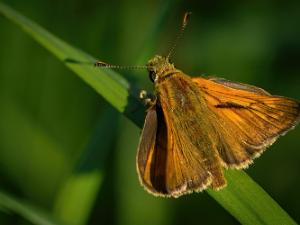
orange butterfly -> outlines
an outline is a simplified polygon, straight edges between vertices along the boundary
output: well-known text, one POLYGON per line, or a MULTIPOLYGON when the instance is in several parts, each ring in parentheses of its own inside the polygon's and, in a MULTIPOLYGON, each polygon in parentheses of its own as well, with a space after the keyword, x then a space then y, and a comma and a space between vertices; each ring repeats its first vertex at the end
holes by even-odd
POLYGON ((226 185, 222 167, 240 169, 245 168, 281 135, 283 135, 300 121, 300 102, 286 97, 274 96, 260 88, 253 86, 229 81, 224 79, 216 78, 207 79, 202 77, 192 78, 175 68, 168 59, 160 56, 155 56, 147 65, 155 85, 156 98, 148 109, 138 149, 137 160, 137 168, 140 180, 146 190, 155 195, 176 197, 194 191, 198 192, 210 186, 217 191, 226 185))
MULTIPOLYGON (((226 186, 223 168, 244 169, 281 135, 283 135, 300 121, 300 102, 286 97, 274 96, 260 88, 219 78, 206 78, 200 77, 192 78, 175 68, 169 60, 170 55, 176 45, 174 45, 167 57, 156 56, 147 63, 150 78, 154 82, 156 98, 152 100, 146 97, 145 93, 141 92, 141 96, 149 106, 139 144, 137 156, 137 169, 140 181, 147 191, 158 196, 177 197, 194 191, 199 192, 209 187, 218 190, 226 186)), ((110 68, 123 68, 98 61, 95 65, 110 68)), ((190 13, 186 13, 183 20, 182 33, 186 25, 190 13)))
MULTIPOLYGON (((253 161, 257 157, 281 135, 283 135, 300 121, 300 102, 286 97, 274 96, 260 88, 219 78, 213 78, 207 79, 202 77, 192 78, 175 68, 173 64, 169 62, 169 57, 175 45, 167 57, 156 56, 148 62, 147 66, 151 80, 154 82, 156 99, 152 100, 148 99, 143 94, 144 99, 150 106, 147 113, 143 130, 141 136, 137 156, 137 169, 140 181, 147 191, 158 196, 164 196, 177 197, 194 191, 198 192, 210 187, 217 191, 227 185, 222 168, 244 169, 248 167, 253 161)), ((184 16, 182 32, 186 26, 189 13, 184 16)))

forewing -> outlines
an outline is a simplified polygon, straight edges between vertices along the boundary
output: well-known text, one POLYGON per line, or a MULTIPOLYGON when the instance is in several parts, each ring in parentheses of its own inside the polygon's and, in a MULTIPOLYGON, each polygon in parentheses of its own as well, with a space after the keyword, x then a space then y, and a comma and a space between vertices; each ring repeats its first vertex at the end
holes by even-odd
POLYGON ((145 176, 146 171, 147 163, 151 158, 153 154, 154 147, 156 139, 157 123, 157 115, 155 110, 153 109, 148 110, 148 111, 146 116, 144 125, 140 139, 137 156, 137 166, 138 174, 144 176, 145 176))
POLYGON ((148 111, 145 122, 138 150, 137 159, 137 168, 141 183, 143 184, 147 191, 155 195, 176 197, 194 191, 200 191, 206 187, 211 183, 211 174, 205 170, 203 160, 197 152, 189 150, 190 143, 185 143, 184 137, 180 135, 169 126, 167 126, 163 112, 161 108, 158 105, 155 110, 148 111))
POLYGON ((218 187, 225 185, 226 180, 223 180, 223 176, 222 171, 221 172, 217 166, 215 169, 214 165, 208 166, 208 160, 203 153, 203 145, 201 150, 195 143, 198 137, 194 137, 193 142, 190 138, 191 135, 186 132, 189 130, 185 130, 183 126, 178 127, 178 121, 171 121, 170 124, 167 118, 167 129, 169 140, 168 138, 166 168, 167 173, 166 182, 166 189, 171 195, 176 197, 181 195, 195 191, 197 192, 201 191, 209 186, 213 181, 213 176, 216 175, 216 187, 218 183, 218 187), (221 182, 219 183, 218 177, 221 182))
POLYGON ((155 108, 151 108, 153 109, 149 109, 146 116, 144 125, 140 139, 138 149, 136 162, 137 166, 137 170, 140 182, 144 186, 146 190, 152 193, 155 193, 156 191, 152 184, 151 177, 151 168, 153 164, 155 149, 157 130, 157 114, 155 108))
POLYGON ((257 87, 216 78, 208 79, 199 77, 192 80, 200 87, 203 96, 206 100, 207 104, 211 110, 216 116, 216 120, 212 121, 219 139, 217 148, 222 159, 225 167, 242 168, 247 167, 252 161, 252 159, 260 155, 263 150, 270 145, 280 136, 296 125, 300 119, 300 102, 289 98, 278 96, 273 96, 264 90, 257 87))

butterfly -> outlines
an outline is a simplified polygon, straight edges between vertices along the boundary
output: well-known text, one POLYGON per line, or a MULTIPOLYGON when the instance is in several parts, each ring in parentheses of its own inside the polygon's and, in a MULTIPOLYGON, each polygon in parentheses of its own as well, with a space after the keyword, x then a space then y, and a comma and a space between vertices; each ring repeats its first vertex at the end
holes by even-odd
POLYGON ((220 78, 190 77, 178 69, 170 62, 169 58, 186 26, 190 13, 185 13, 182 26, 181 32, 169 54, 165 57, 157 55, 149 61, 146 66, 125 67, 112 65, 99 61, 94 65, 109 68, 147 68, 151 80, 154 84, 155 94, 155 99, 149 98, 143 90, 140 97, 148 107, 144 125, 139 143, 136 160, 137 170, 140 182, 148 192, 156 196, 176 197, 193 192, 199 192, 209 187, 215 190, 220 190, 226 186, 226 180, 224 176, 224 169, 245 169, 269 146, 279 137, 297 125, 300 120, 300 102, 290 98, 272 95, 260 88, 251 85, 230 81, 220 78))
POLYGON ((281 135, 283 135, 300 121, 300 102, 289 98, 272 95, 260 88, 254 86, 218 78, 210 78, 198 77, 192 78, 174 67, 167 57, 155 56, 147 65, 151 79, 154 83, 156 98, 150 102, 140 140, 137 155, 137 169, 140 182, 147 191, 157 196, 176 197, 192 192, 199 192, 209 187, 217 191, 226 186, 226 180, 224 176, 223 168, 238 169, 247 168, 253 161, 257 157, 281 135))

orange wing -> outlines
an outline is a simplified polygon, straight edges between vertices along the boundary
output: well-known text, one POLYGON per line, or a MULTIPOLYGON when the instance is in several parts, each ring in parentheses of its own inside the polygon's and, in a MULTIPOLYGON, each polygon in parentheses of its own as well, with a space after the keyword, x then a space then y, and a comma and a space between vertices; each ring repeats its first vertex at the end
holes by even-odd
POLYGON ((292 99, 279 96, 273 96, 262 89, 252 86, 216 78, 208 79, 198 77, 192 79, 200 88, 209 108, 216 116, 216 121, 211 121, 213 124, 218 137, 217 148, 225 167, 236 168, 245 168, 251 163, 253 158, 257 157, 280 136, 284 134, 298 123, 300 119, 300 102, 292 99))
POLYGON ((212 181, 211 173, 203 167, 202 158, 196 151, 190 151, 188 143, 185 143, 183 139, 178 140, 178 134, 171 131, 169 127, 167 128, 162 109, 158 106, 148 110, 138 149, 137 158, 137 169, 140 181, 147 191, 155 195, 169 197, 171 196, 176 197, 194 191, 200 191, 207 187, 212 181), (186 146, 186 150, 183 150, 182 146, 178 146, 179 143, 186 146))

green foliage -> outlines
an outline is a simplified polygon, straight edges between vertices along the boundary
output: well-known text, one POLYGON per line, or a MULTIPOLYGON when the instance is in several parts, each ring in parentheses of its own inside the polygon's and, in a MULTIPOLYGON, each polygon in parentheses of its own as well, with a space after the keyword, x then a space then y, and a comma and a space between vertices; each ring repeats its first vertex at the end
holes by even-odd
MULTIPOLYGON (((54 196, 53 207, 53 217, 58 218, 66 224, 75 225, 87 224, 91 211, 95 204, 97 197, 107 173, 105 165, 114 139, 114 131, 117 127, 116 113, 109 110, 101 114, 98 125, 91 139, 85 143, 83 154, 78 153, 81 163, 68 162, 67 167, 68 175, 64 176, 59 187, 54 196), (98 148, 102 145, 100 156, 98 148), (107 146, 102 146, 105 141, 107 146), (99 137, 102 138, 99 144, 99 137)), ((46 30, 9 7, 0 2, 0 13, 23 30, 31 37, 59 59, 62 63, 70 69, 114 107, 118 112, 122 113, 141 128, 143 121, 144 108, 137 99, 138 88, 126 80, 124 76, 111 70, 94 67, 95 58, 61 40, 46 30)), ((229 184, 227 188, 218 192, 208 190, 208 194, 213 198, 242 224, 296 224, 290 216, 256 183, 244 172, 238 171, 227 171, 226 176, 229 184)), ((0 209, 5 209, 20 215, 33 224, 57 224, 40 212, 41 210, 23 203, 10 197, 4 193, 0 193, 0 209)), ((25 118, 13 104, 8 114, 12 115, 11 120, 19 119, 17 124, 22 125, 23 131, 26 135, 21 141, 33 148, 30 143, 26 143, 26 139, 35 139, 37 143, 44 143, 48 150, 64 148, 60 146, 55 146, 54 142, 47 133, 43 133, 39 127, 27 123, 25 118)), ((60 153, 52 157, 59 158, 62 166, 65 161, 65 155, 60 153)), ((147 203, 155 205, 155 201, 163 201, 162 200, 154 200, 147 203)), ((162 206, 161 211, 165 210, 168 206, 162 206)), ((47 151, 47 149, 40 149, 40 151, 47 151)), ((137 203, 135 198, 132 204, 137 203)), ((17 144, 14 148, 20 148, 17 144)), ((32 188, 29 183, 28 189, 32 188)))
POLYGON ((61 223, 59 223, 52 218, 44 212, 41 212, 41 210, 34 207, 27 203, 25 203, 18 199, 16 199, 12 197, 4 192, 0 192, 0 210, 1 210, 7 213, 14 213, 18 214, 22 216, 34 224, 45 225, 61 225, 61 223))

